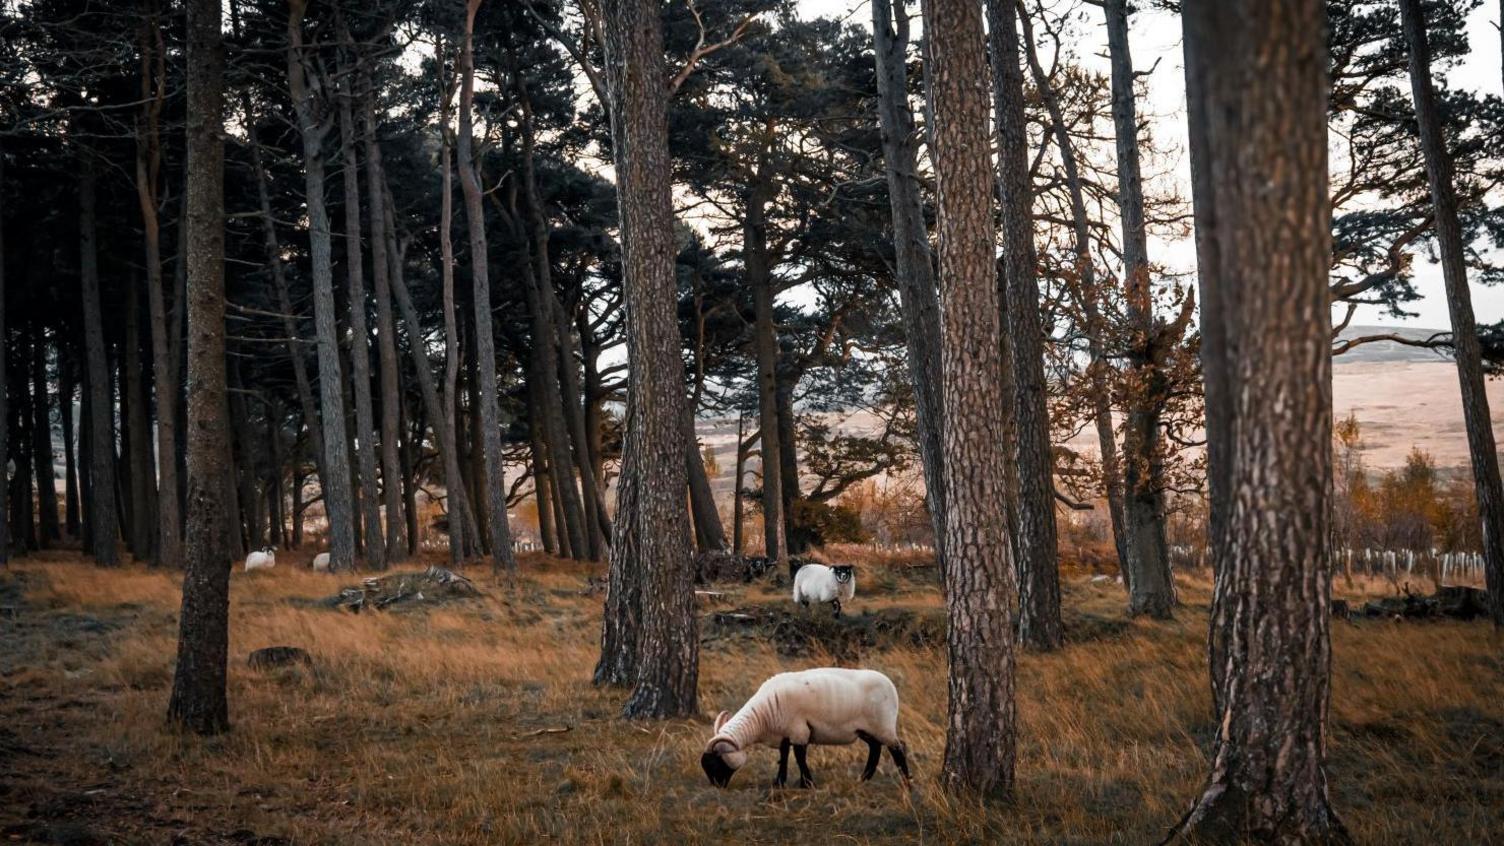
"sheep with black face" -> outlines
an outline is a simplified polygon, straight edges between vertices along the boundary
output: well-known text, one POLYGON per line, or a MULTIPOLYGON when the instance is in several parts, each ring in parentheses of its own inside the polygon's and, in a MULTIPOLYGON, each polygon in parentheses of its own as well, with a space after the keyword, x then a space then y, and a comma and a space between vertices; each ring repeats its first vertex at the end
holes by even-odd
POLYGON ((786 784, 788 754, 792 748, 800 771, 800 787, 812 787, 814 782, 806 761, 807 745, 846 745, 862 740, 868 744, 869 756, 860 780, 869 780, 875 772, 885 746, 906 783, 909 778, 905 747, 897 732, 898 694, 891 680, 879 671, 836 668, 822 668, 776 675, 767 680, 734 716, 723 710, 715 720, 713 733, 701 757, 702 767, 713 786, 726 788, 735 772, 747 763, 750 747, 759 744, 780 749, 780 759, 774 786, 786 784))
POLYGON ((835 617, 840 617, 842 602, 852 600, 855 592, 855 578, 854 567, 849 565, 829 566, 818 564, 805 564, 798 569, 794 577, 793 600, 807 608, 811 602, 831 604, 835 617))

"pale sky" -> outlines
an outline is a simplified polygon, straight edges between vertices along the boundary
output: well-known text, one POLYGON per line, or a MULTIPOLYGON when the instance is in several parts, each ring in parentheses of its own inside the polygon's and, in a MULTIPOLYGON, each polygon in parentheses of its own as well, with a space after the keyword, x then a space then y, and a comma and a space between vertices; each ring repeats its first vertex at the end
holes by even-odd
MULTIPOLYGON (((1178 19, 1169 13, 1146 9, 1133 15, 1131 38, 1136 70, 1154 69, 1148 80, 1147 102, 1139 102, 1140 117, 1150 117, 1158 146, 1176 150, 1178 176, 1184 196, 1189 197, 1189 174, 1185 148, 1185 117, 1184 72, 1178 19)), ((1444 75, 1448 86, 1504 96, 1504 80, 1501 76, 1499 31, 1495 29, 1500 6, 1486 2, 1468 20, 1471 54, 1444 75)), ((1419 316, 1400 322, 1374 307, 1360 307, 1352 322, 1356 325, 1375 324, 1444 329, 1450 326, 1439 268, 1416 257, 1416 287, 1424 298, 1408 306, 1419 316)), ((870 8, 865 0, 800 0, 801 14, 806 17, 837 16, 870 28, 870 8)), ((1159 241, 1151 244, 1152 259, 1180 271, 1194 268, 1194 246, 1189 238, 1174 242, 1159 241)), ((1107 73, 1105 26, 1085 27, 1083 38, 1073 46, 1083 62, 1107 73)), ((1473 304, 1479 324, 1504 320, 1504 288, 1491 288, 1473 284, 1473 304)), ((1098 8, 1088 5, 1081 7, 1087 15, 1101 17, 1098 8)), ((917 19, 916 3, 910 9, 917 19)))

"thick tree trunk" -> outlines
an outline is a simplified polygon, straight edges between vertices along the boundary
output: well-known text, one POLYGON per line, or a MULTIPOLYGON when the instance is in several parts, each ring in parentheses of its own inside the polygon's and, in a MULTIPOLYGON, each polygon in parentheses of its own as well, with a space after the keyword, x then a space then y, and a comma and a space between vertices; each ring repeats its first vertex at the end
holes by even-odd
POLYGON ((905 0, 899 0, 895 17, 892 0, 872 0, 879 119, 892 217, 896 272, 904 323, 909 371, 914 388, 917 437, 924 477, 926 504, 933 524, 938 565, 943 574, 945 567, 944 544, 945 530, 943 442, 940 422, 943 418, 939 304, 917 168, 918 139, 909 103, 906 73, 909 21, 905 0))
POLYGON ((319 371, 320 419, 331 423, 329 431, 323 432, 324 461, 321 473, 332 571, 348 570, 354 567, 354 521, 348 446, 341 430, 345 416, 332 271, 332 238, 324 191, 323 139, 328 129, 315 94, 308 89, 304 66, 302 24, 308 0, 289 0, 287 72, 303 145, 305 196, 309 220, 309 232, 319 371))
POLYGON ((227 515, 221 493, 230 470, 229 424, 225 418, 226 392, 223 264, 224 258, 223 149, 223 64, 219 0, 192 0, 188 4, 188 36, 189 288, 188 429, 195 434, 187 439, 189 496, 186 512, 186 560, 176 668, 167 719, 201 734, 221 733, 229 726, 226 690, 230 556, 225 546, 227 515))
POLYGON ((937 188, 942 330, 941 334, 944 465, 968 470, 944 474, 947 567, 944 577, 948 615, 949 692, 947 737, 941 778, 949 790, 999 796, 1011 792, 1015 757, 1013 628, 1016 588, 1006 521, 997 519, 997 507, 1004 499, 1003 399, 1000 389, 1000 316, 994 257, 988 129, 988 71, 983 39, 981 7, 972 0, 924 0, 923 17, 930 58, 926 73, 927 95, 934 120, 932 153, 937 188))
POLYGON ((61 538, 55 479, 55 474, 48 386, 46 368, 46 350, 45 327, 38 322, 35 327, 35 337, 31 346, 31 371, 32 455, 36 485, 38 526, 37 535, 39 544, 43 549, 61 538))
MULTIPOLYGON (((377 433, 371 394, 370 353, 362 242, 359 169, 356 151, 358 130, 354 113, 354 69, 346 62, 340 62, 341 82, 337 96, 344 211, 345 270, 347 274, 350 340, 348 350, 354 399, 356 435, 354 445, 363 523, 361 535, 367 567, 377 571, 386 569, 386 549, 377 476, 377 433)), ((340 19, 340 42, 353 50, 353 42, 340 19)))
MULTIPOLYGON (((636 582, 635 603, 635 689, 622 710, 627 718, 659 718, 697 714, 699 638, 692 586, 693 570, 684 455, 684 371, 675 303, 673 215, 667 117, 668 94, 659 4, 650 0, 607 0, 602 5, 605 18, 605 48, 621 230, 629 366, 631 371, 622 482, 623 509, 618 517, 610 564, 612 590, 628 579, 636 582)), ((611 661, 609 638, 603 640, 602 666, 611 661)))
POLYGON ((1002 206, 1003 260, 1006 276, 1005 305, 1012 366, 1015 449, 1018 495, 1016 524, 1018 529, 1019 636, 1022 643, 1036 650, 1053 650, 1063 643, 1061 616, 1051 441, 1043 358, 1044 333, 1039 314, 1040 295, 1036 275, 1028 140, 1016 5, 1006 0, 987 0, 994 87, 994 110, 998 140, 997 181, 1002 206))
POLYGON ((120 529, 116 500, 114 437, 111 422, 113 406, 110 397, 110 379, 106 356, 98 273, 95 197, 95 164, 90 151, 81 151, 79 166, 80 274, 86 360, 89 376, 89 444, 90 488, 89 493, 90 551, 100 566, 115 566, 119 564, 118 542, 120 529))
POLYGON ((793 390, 797 377, 786 368, 780 368, 776 379, 775 404, 778 423, 778 431, 781 511, 784 521, 785 554, 801 553, 805 551, 807 537, 801 537, 796 533, 794 504, 802 495, 799 479, 795 417, 793 405, 793 390))
POLYGON ((1459 221, 1452 160, 1444 137, 1431 78, 1430 57, 1423 7, 1418 0, 1400 0, 1402 23, 1408 48, 1412 94, 1429 185, 1451 324, 1475 492, 1481 525, 1486 584, 1492 618, 1496 626, 1504 626, 1504 498, 1474 316, 1467 276, 1465 245, 1459 221))
POLYGON ((1168 619, 1177 600, 1168 560, 1160 415, 1167 398, 1166 378, 1159 368, 1162 342, 1154 319, 1140 167, 1133 67, 1130 48, 1127 0, 1104 0, 1111 65, 1112 109, 1116 138, 1118 193, 1128 318, 1133 339, 1129 357, 1130 371, 1125 429, 1123 473, 1126 568, 1123 577, 1130 596, 1129 614, 1168 619))
POLYGON ((1330 807, 1324 770, 1330 690, 1329 593, 1332 449, 1329 267, 1331 254, 1330 206, 1327 191, 1327 68, 1324 5, 1320 0, 1225 0, 1185 4, 1184 16, 1192 113, 1202 183, 1195 197, 1203 327, 1216 326, 1237 357, 1218 355, 1206 361, 1226 391, 1208 395, 1209 436, 1232 438, 1212 457, 1230 464, 1212 470, 1225 476, 1226 520, 1214 553, 1227 587, 1224 610, 1227 631, 1214 756, 1206 788, 1170 839, 1197 842, 1346 843, 1346 833, 1330 807))
POLYGON ((481 485, 486 506, 486 521, 489 532, 493 569, 515 573, 516 567, 507 520, 505 482, 498 403, 497 370, 491 312, 491 286, 489 281, 488 252, 480 181, 472 150, 473 53, 472 38, 475 16, 482 0, 467 0, 465 31, 460 53, 458 71, 461 83, 457 148, 459 170, 469 235, 474 307, 475 349, 477 365, 482 465, 481 485))
POLYGON ((755 313, 754 337, 759 405, 760 454, 764 527, 764 554, 771 559, 784 562, 788 553, 783 510, 781 449, 777 408, 777 371, 779 352, 775 321, 775 280, 767 263, 765 209, 768 199, 760 181, 748 198, 743 233, 743 250, 747 283, 753 290, 755 313))
POLYGON ((373 284, 377 309, 381 404, 381 454, 383 495, 386 509, 386 551, 389 562, 401 561, 409 543, 403 488, 399 481, 407 478, 402 470, 400 452, 403 447, 401 418, 402 398, 394 316, 392 307, 384 190, 385 180, 381 147, 377 133, 376 96, 369 74, 362 74, 363 95, 362 99, 363 135, 366 158, 373 284))

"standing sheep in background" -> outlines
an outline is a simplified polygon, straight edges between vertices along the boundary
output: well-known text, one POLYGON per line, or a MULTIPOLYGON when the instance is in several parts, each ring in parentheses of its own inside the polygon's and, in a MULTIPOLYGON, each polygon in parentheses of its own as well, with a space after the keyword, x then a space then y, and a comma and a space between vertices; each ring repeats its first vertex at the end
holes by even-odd
POLYGON ((263 569, 269 569, 275 567, 275 550, 272 546, 248 553, 244 563, 244 570, 248 572, 263 569))
POLYGON ((770 677, 734 716, 722 710, 714 722, 713 735, 702 754, 701 765, 712 784, 725 789, 736 771, 746 764, 751 745, 777 746, 781 755, 774 785, 780 787, 786 784, 788 753, 792 747, 800 772, 800 787, 812 787, 814 782, 806 761, 807 745, 848 745, 860 739, 868 743, 869 755, 860 780, 867 781, 875 773, 883 746, 887 747, 906 784, 910 778, 904 746, 896 731, 899 706, 896 688, 887 676, 877 671, 834 668, 821 668, 780 674, 770 677))
POLYGON ((830 603, 834 610, 834 617, 841 617, 841 601, 849 601, 854 597, 855 587, 854 567, 849 565, 830 567, 818 564, 804 564, 794 576, 793 597, 795 602, 807 607, 811 602, 830 603))
POLYGON ((328 572, 330 569, 330 553, 326 551, 317 554, 312 561, 312 570, 316 572, 328 572))

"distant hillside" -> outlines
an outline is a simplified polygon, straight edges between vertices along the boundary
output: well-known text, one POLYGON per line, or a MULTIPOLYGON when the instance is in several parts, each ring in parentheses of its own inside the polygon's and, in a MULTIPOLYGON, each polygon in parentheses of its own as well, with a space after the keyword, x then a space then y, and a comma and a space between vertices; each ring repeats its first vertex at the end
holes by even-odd
MULTIPOLYGON (((1431 363, 1448 360, 1442 352, 1426 348, 1410 346, 1393 341, 1384 340, 1365 343, 1351 349, 1334 360, 1336 366, 1359 363, 1381 363, 1388 362, 1431 363)), ((1350 326, 1339 335, 1339 340, 1351 340, 1357 338, 1384 335, 1395 335, 1412 340, 1423 341, 1448 330, 1369 325, 1371 326, 1350 326)))

